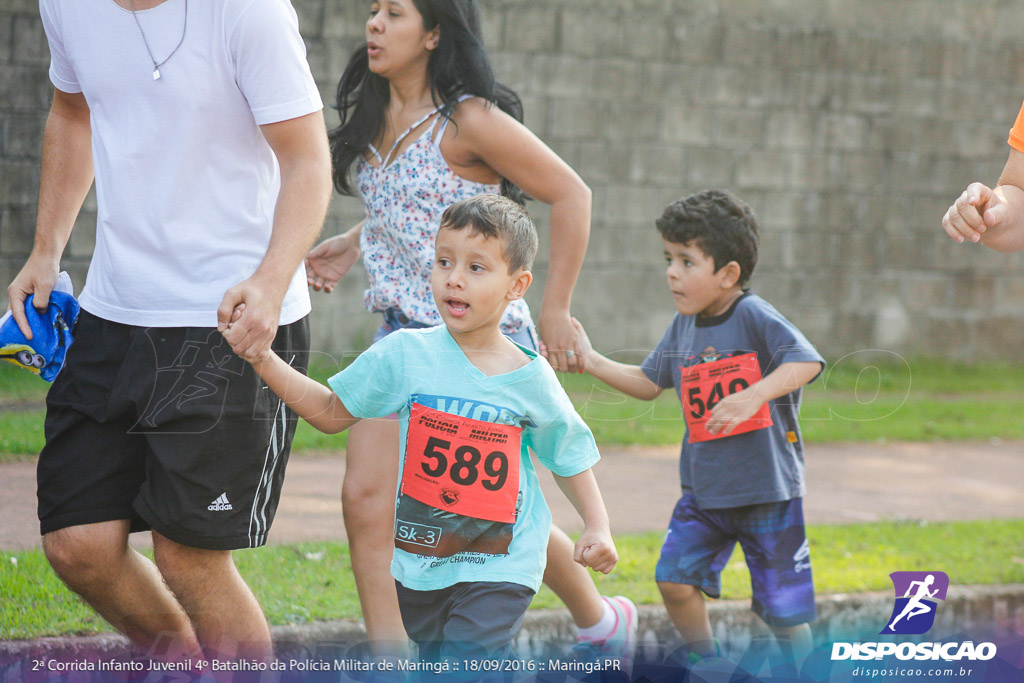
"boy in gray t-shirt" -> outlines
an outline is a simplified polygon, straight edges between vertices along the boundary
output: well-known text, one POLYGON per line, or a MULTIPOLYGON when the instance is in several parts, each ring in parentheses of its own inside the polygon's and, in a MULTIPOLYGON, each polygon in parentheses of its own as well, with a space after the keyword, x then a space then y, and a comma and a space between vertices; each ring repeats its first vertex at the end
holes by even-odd
POLYGON ((803 524, 804 464, 798 417, 802 386, 819 376, 825 362, 803 334, 768 303, 745 288, 757 262, 758 238, 756 219, 749 207, 723 191, 701 192, 669 205, 656 223, 664 241, 668 285, 678 312, 659 345, 640 366, 617 363, 594 351, 585 336, 584 369, 617 389, 643 400, 653 400, 666 388, 676 388, 687 424, 680 460, 682 495, 675 509, 655 573, 668 613, 688 646, 690 661, 717 654, 702 594, 720 596, 720 575, 737 541, 745 551, 753 592, 752 609, 772 628, 791 661, 800 661, 812 648, 809 624, 816 616, 808 547, 803 524))

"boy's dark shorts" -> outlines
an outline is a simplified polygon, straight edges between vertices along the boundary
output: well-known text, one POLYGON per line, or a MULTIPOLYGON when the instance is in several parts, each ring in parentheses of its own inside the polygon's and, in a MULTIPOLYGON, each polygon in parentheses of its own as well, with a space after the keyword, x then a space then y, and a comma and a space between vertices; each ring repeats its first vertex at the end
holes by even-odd
POLYGON ((520 584, 507 582, 464 582, 442 589, 422 591, 409 589, 396 581, 398 599, 405 629, 409 635, 419 646, 420 657, 428 661, 437 661, 442 659, 491 658, 507 658, 511 653, 511 645, 522 624, 527 609, 535 593, 531 588, 520 584))
POLYGON ((751 578, 753 611, 772 627, 794 626, 815 621, 816 613, 810 559, 800 498, 783 501, 730 508, 706 510, 699 508, 693 493, 685 493, 676 505, 656 568, 656 581, 696 586, 710 597, 719 598, 721 591, 720 573, 726 565, 737 541, 744 551, 751 578))
MULTIPOLYGON (((75 341, 47 397, 46 440, 37 468, 39 520, 42 534, 77 525, 130 519, 132 532, 151 528, 173 541, 190 547, 219 550, 263 546, 273 520, 297 419, 265 385, 248 363, 239 358, 215 328, 147 328, 106 321, 82 310, 74 332, 75 341)), ((272 348, 295 368, 306 372, 309 344, 308 317, 279 327, 272 348)))

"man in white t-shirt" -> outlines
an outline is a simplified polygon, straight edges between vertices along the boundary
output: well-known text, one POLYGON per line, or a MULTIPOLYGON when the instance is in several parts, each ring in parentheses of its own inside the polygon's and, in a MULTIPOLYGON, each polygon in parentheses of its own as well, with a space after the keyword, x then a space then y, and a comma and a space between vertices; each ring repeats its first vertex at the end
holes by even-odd
POLYGON ((170 634, 184 656, 268 658, 272 653, 268 626, 258 603, 232 563, 231 549, 264 545, 275 510, 296 420, 239 357, 258 357, 270 347, 290 363, 304 369, 308 353, 308 296, 300 264, 322 224, 331 192, 329 158, 320 97, 309 70, 295 12, 287 0, 39 0, 51 54, 50 78, 56 89, 45 129, 36 238, 29 260, 7 290, 13 315, 28 337, 24 308, 28 294, 43 309, 57 278, 60 258, 87 192, 95 178, 97 198, 96 246, 81 298, 82 311, 66 364, 47 397, 46 441, 38 466, 39 515, 45 552, 58 575, 111 623, 150 652, 170 634), (155 564, 128 547, 129 532, 152 529, 155 564), (226 338, 219 334, 236 315, 226 338))

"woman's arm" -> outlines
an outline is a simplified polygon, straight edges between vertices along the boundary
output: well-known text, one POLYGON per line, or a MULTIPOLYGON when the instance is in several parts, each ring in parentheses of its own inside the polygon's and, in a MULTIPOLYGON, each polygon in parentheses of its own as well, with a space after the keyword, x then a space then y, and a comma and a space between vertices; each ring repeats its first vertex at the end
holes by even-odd
POLYGON ((576 172, 526 127, 496 107, 487 105, 479 98, 460 103, 455 116, 452 137, 443 146, 443 150, 469 166, 476 164, 484 165, 524 190, 529 195, 551 206, 551 223, 549 266, 540 319, 540 333, 549 350, 549 359, 559 371, 580 371, 580 339, 571 321, 570 308, 571 298, 583 261, 589 239, 591 214, 591 191, 576 172), (572 350, 575 355, 567 358, 566 350, 572 350))

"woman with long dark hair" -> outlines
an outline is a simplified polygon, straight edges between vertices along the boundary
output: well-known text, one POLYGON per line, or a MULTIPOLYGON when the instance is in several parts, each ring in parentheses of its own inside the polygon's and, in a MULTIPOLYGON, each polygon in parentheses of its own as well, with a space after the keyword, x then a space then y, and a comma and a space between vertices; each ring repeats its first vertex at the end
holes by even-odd
MULTIPOLYGON (((525 194, 551 205, 550 260, 540 319, 540 332, 553 365, 561 371, 577 371, 580 340, 569 313, 570 301, 587 246, 591 207, 591 191, 575 172, 522 124, 522 106, 516 93, 496 81, 480 38, 480 16, 473 0, 382 0, 373 3, 366 27, 367 43, 354 52, 338 86, 337 103, 342 123, 330 133, 335 185, 340 193, 361 196, 367 217, 348 232, 321 242, 307 257, 308 281, 316 289, 330 291, 362 254, 369 278, 366 306, 384 317, 375 341, 398 329, 442 324, 429 289, 435 237, 443 210, 453 202, 483 193, 501 193, 522 202, 525 194)), ((365 420, 353 427, 349 435, 343 505, 353 567, 369 638, 377 652, 387 652, 387 641, 405 641, 394 585, 389 573, 394 520, 393 494, 398 475, 399 426, 397 420, 365 420)), ((630 656, 635 641, 636 609, 627 598, 601 598, 587 571, 573 560, 573 543, 560 529, 552 528, 545 581, 568 606, 580 631, 580 655, 630 656)), ((522 345, 537 348, 534 324, 524 301, 511 303, 502 320, 502 330, 522 345)))

